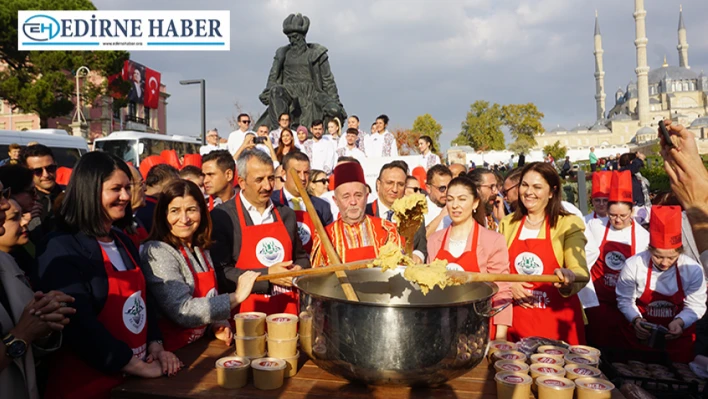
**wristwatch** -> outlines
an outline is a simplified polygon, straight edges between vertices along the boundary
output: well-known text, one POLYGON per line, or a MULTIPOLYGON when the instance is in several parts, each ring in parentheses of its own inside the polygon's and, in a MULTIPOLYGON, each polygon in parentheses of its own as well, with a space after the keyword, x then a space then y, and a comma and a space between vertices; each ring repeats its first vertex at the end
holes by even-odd
POLYGON ((6 355, 13 359, 23 357, 27 350, 27 343, 23 339, 16 338, 13 334, 9 333, 1 339, 6 348, 6 355))

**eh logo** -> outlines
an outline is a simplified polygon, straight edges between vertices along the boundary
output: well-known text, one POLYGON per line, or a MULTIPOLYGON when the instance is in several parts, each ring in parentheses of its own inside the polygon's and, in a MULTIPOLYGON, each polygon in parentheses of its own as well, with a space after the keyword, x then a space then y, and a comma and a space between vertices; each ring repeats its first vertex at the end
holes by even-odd
POLYGON ((37 41, 48 41, 54 38, 59 34, 60 28, 59 22, 54 18, 47 15, 39 14, 41 15, 34 15, 26 20, 23 25, 23 33, 32 40, 37 41))

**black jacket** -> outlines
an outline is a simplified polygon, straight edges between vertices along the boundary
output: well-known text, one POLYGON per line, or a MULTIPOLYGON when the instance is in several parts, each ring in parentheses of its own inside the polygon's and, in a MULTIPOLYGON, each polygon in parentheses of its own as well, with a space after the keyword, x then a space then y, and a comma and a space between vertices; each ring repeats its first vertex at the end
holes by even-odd
POLYGON ((621 168, 620 171, 630 171, 632 176, 632 188, 634 204, 637 206, 644 206, 645 204, 644 195, 641 182, 635 174, 641 172, 641 169, 645 166, 643 161, 639 158, 635 158, 627 165, 621 168))
POLYGON ((136 211, 134 210, 135 214, 135 218, 142 224, 148 233, 150 233, 152 227, 154 214, 157 198, 152 196, 146 196, 145 206, 140 208, 136 211))
MULTIPOLYGON (((414 236, 414 249, 423 253, 424 257, 423 262, 426 262, 428 256, 427 247, 427 239, 426 234, 425 223, 421 223, 420 227, 414 236)), ((380 215, 379 209, 377 204, 376 212, 374 212, 373 205, 374 203, 378 203, 378 199, 373 202, 368 204, 367 204, 365 212, 367 215, 376 217, 385 218, 384 216, 380 215)))
MULTIPOLYGON (((311 196, 310 198, 323 226, 326 226, 330 224, 334 221, 333 216, 331 212, 331 208, 328 202, 317 197, 311 196)), ((272 193, 271 199, 276 206, 288 206, 287 202, 285 199, 284 194, 282 194, 282 190, 277 190, 272 193)))
MULTIPOLYGON (((235 201, 231 200, 217 206, 211 211, 213 244, 210 250, 211 257, 214 264, 218 282, 218 289, 220 293, 229 293, 235 291, 238 278, 244 271, 235 267, 241 251, 241 241, 242 234, 235 201)), ((299 237, 295 212, 286 206, 274 205, 280 215, 292 242, 293 248, 292 259, 294 265, 298 265, 304 268, 311 268, 310 257, 305 250, 299 237)), ((269 281, 261 281, 254 284, 253 293, 269 293, 269 281)), ((246 219, 244 223, 248 226, 254 225, 249 214, 242 204, 243 215, 246 219)), ((263 274, 268 274, 268 268, 252 269, 263 274)))
MULTIPOLYGON (((116 339, 97 319, 106 301, 108 293, 108 281, 103 262, 102 252, 96 239, 81 233, 71 233, 59 231, 48 235, 43 243, 37 248, 37 271, 39 287, 42 291, 58 290, 74 297, 76 301, 71 305, 78 311, 70 317, 70 322, 63 330, 64 344, 91 366, 103 372, 110 373, 118 372, 127 365, 133 356, 132 349, 124 342, 116 339)), ((147 294, 147 343, 162 338, 158 327, 155 302, 147 294)), ((128 237, 114 229, 112 233, 120 238, 133 258, 139 263, 138 251, 128 237)), ((126 267, 132 268, 132 262, 123 248, 118 246, 126 267)))

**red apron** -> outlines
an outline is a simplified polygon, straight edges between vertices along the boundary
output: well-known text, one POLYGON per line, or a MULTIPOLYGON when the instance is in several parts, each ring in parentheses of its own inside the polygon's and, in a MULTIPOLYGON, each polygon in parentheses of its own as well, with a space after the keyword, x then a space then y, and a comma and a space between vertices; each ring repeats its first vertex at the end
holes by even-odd
MULTIPOLYGON (((146 288, 144 277, 140 268, 128 251, 126 251, 134 266, 132 270, 116 271, 102 246, 101 248, 104 265, 108 281, 108 291, 105 304, 97 319, 115 338, 124 342, 132 349, 135 357, 142 359, 146 357, 147 337, 146 288)), ((55 357, 50 373, 45 398, 55 398, 70 399, 109 398, 111 390, 125 380, 124 373, 106 374, 88 365, 71 351, 64 349, 55 357)), ((125 248, 125 246, 118 237, 114 236, 116 244, 125 248)))
POLYGON ((149 236, 149 234, 140 220, 134 217, 135 229, 135 233, 130 233, 125 230, 123 231, 131 240, 134 244, 136 248, 140 248, 141 243, 149 236))
MULTIPOLYGON (((240 195, 236 195, 235 201, 240 223, 242 241, 240 254, 235 267, 245 270, 249 270, 269 267, 280 262, 292 260, 293 247, 291 239, 277 209, 273 210, 276 219, 275 223, 247 226, 246 224, 240 195)), ((298 314, 298 294, 290 288, 272 285, 270 295, 258 294, 252 294, 237 307, 232 310, 232 316, 240 312, 262 312, 267 314, 282 313, 298 314)))
MULTIPOLYGON (((562 340, 572 345, 585 344, 584 324, 581 305, 577 294, 565 299, 551 283, 532 283, 532 291, 534 298, 533 308, 528 309, 514 304, 512 325, 508 331, 508 339, 514 342, 529 336, 540 336, 552 339, 562 340)), ((512 263, 510 270, 511 274, 542 275, 553 275, 555 269, 560 268, 553 249, 549 220, 545 220, 545 238, 519 240, 526 218, 525 216, 519 225, 517 233, 509 248, 509 257, 512 263)))
MULTIPOLYGON (((649 322, 667 327, 683 309, 686 296, 682 285, 678 265, 676 265, 677 292, 669 296, 650 290, 653 263, 649 261, 645 287, 642 296, 636 300, 636 304, 643 318, 649 322)), ((673 362, 688 363, 694 359, 694 346, 696 338, 695 324, 683 331, 683 333, 679 338, 666 341, 666 351, 673 362)), ((639 342, 631 324, 627 322, 622 330, 630 348, 645 351, 658 351, 639 342)))
MULTIPOLYGON (((310 255, 313 245, 313 235, 315 231, 314 224, 307 211, 301 210, 294 210, 296 217, 298 232, 300 238, 304 249, 310 255)), ((289 204, 282 190, 280 191, 280 201, 285 207, 289 204)))
MULTIPOLYGON (((206 331, 207 325, 193 328, 188 328, 182 327, 166 317, 161 317, 159 320, 160 329, 163 335, 164 345, 165 350, 172 352, 189 344, 202 337, 206 331)), ((215 297, 218 293, 216 287, 216 278, 214 270, 202 251, 202 256, 206 264, 207 271, 197 273, 194 268, 184 247, 181 247, 180 250, 191 272, 194 279, 194 290, 192 296, 194 298, 215 297)))
POLYGON ((606 229, 600 247, 600 255, 591 270, 591 277, 597 295, 599 306, 585 309, 588 320, 586 328, 589 343, 597 347, 616 347, 618 343, 616 331, 626 324, 626 319, 617 306, 617 299, 615 290, 617 280, 627 258, 636 254, 636 240, 635 231, 636 223, 632 222, 631 233, 631 245, 621 243, 613 241, 607 241, 607 237, 610 230, 610 221, 606 225, 606 229))

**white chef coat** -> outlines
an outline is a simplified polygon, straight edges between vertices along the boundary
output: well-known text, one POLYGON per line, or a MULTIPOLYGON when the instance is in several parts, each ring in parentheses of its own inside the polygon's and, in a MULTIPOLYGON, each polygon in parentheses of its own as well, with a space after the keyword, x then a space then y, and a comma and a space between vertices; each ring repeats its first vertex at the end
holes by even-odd
MULTIPOLYGON (((622 244, 631 245, 631 235, 632 227, 630 226, 621 230, 617 230, 611 224, 607 236, 607 240, 620 243, 622 244)), ((587 224, 587 228, 594 238, 598 249, 601 244, 605 233, 607 223, 598 218, 599 219, 593 219, 587 224)), ((646 250, 650 241, 650 233, 640 225, 635 222, 635 236, 636 254, 646 250)), ((590 269, 593 265, 588 262, 588 266, 590 269)))
POLYGON ((594 210, 586 215, 583 218, 586 224, 586 225, 592 220, 598 219, 602 221, 603 224, 606 224, 608 220, 609 220, 607 216, 603 217, 598 216, 596 219, 595 216, 594 210))
POLYGON ((310 168, 324 171, 328 175, 332 173, 336 164, 336 143, 331 135, 323 135, 319 142, 312 139, 307 140, 304 145, 305 151, 310 158, 310 168))
MULTIPOLYGON (((683 310, 675 317, 684 320, 684 329, 688 328, 704 315, 706 311, 706 286, 704 280, 703 268, 689 257, 682 254, 678 257, 677 265, 663 272, 654 267, 651 275, 650 288, 658 293, 669 296, 675 294, 678 290, 676 278, 676 267, 679 268, 683 289, 686 296, 683 310)), ((650 251, 644 251, 628 259, 618 278, 616 289, 618 308, 630 322, 641 315, 635 301, 642 296, 646 284, 647 268, 651 259, 650 251)))

